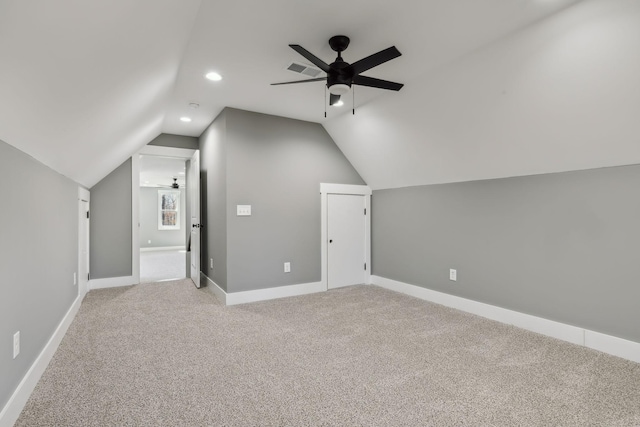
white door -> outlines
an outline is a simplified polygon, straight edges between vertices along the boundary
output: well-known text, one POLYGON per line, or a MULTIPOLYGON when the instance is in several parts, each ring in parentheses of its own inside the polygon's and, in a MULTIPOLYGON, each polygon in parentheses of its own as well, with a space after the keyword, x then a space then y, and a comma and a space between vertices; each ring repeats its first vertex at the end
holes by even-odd
POLYGON ((329 289, 365 283, 366 267, 366 237, 365 196, 355 195, 329 194, 327 200, 327 209, 328 215, 327 219, 328 255, 328 280, 327 285, 329 289))
POLYGON ((199 151, 196 151, 193 155, 190 162, 188 173, 188 180, 189 178, 188 188, 190 203, 190 207, 191 219, 190 223, 191 227, 191 233, 190 246, 191 250, 190 263, 190 271, 189 275, 196 287, 200 289, 200 233, 201 229, 200 218, 200 176, 199 151))

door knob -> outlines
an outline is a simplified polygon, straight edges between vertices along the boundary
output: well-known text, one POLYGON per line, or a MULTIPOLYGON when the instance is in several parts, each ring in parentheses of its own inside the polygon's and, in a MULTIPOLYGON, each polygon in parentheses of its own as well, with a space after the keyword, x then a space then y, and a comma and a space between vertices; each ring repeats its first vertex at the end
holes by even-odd
POLYGON ((330 242, 328 243, 332 243, 332 239, 328 241, 330 242))

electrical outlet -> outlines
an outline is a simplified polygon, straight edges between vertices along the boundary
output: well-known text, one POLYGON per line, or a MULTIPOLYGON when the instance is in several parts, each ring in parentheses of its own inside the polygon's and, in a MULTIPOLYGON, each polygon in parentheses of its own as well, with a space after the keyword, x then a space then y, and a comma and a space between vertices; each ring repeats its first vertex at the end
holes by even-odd
POLYGON ((210 268, 213 269, 214 267, 213 258, 210 258, 210 268))
POLYGON ((20 331, 17 331, 13 336, 13 360, 17 357, 20 352, 20 331))
POLYGON ((151 240, 148 240, 148 244, 151 244, 151 240))
POLYGON ((291 266, 290 262, 285 262, 284 265, 284 272, 287 273, 291 272, 291 266))
POLYGON ((450 281, 457 281, 457 270, 455 269, 450 269, 450 272, 449 277, 450 281))

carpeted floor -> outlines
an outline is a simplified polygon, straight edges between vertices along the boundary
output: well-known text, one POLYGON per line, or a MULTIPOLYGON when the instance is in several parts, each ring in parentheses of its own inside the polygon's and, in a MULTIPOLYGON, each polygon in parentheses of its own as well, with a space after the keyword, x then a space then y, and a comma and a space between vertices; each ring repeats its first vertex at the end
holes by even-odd
POLYGON ((140 251, 140 283, 148 283, 173 279, 181 279, 186 277, 186 252, 177 250, 162 250, 158 251, 140 251))
POLYGON ((634 363, 372 286, 356 286, 322 293, 225 308, 206 291, 195 289, 188 280, 91 291, 18 421, 17 426, 599 426, 640 426, 640 364, 634 363))

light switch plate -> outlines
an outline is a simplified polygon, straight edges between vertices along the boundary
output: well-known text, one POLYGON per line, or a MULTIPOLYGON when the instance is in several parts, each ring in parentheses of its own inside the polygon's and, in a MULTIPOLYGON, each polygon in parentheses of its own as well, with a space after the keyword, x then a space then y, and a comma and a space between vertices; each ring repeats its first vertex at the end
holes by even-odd
POLYGON ((251 216, 251 205, 237 205, 237 216, 251 216))
POLYGON ((457 281, 457 270, 455 269, 450 269, 450 273, 449 278, 451 281, 457 281))

